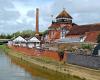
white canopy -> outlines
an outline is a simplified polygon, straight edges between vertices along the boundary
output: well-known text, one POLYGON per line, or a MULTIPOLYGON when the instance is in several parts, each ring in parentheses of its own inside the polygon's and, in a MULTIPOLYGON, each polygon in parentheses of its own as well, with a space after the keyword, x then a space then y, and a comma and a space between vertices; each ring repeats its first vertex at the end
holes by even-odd
POLYGON ((40 40, 39 40, 35 37, 34 37, 29 40, 27 41, 30 42, 40 42, 40 40))
POLYGON ((18 37, 12 41, 16 42, 27 42, 25 39, 20 36, 18 37))

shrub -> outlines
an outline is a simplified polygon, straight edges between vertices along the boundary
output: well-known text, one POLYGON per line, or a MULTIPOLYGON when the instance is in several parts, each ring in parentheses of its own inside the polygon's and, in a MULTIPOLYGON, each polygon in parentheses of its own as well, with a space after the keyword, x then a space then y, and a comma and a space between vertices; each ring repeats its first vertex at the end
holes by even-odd
POLYGON ((60 59, 61 62, 64 56, 64 50, 58 50, 58 55, 60 59))
POLYGON ((88 44, 82 44, 81 48, 84 49, 92 50, 92 45, 88 44))

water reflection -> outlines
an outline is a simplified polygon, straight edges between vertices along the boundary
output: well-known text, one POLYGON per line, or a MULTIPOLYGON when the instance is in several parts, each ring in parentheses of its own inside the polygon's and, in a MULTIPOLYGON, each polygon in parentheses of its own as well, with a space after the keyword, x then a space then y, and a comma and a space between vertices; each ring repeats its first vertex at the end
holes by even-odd
POLYGON ((20 59, 16 59, 18 58, 8 56, 2 53, 0 53, 0 80, 82 80, 79 78, 68 75, 66 75, 61 73, 55 72, 51 70, 49 70, 45 68, 37 66, 38 65, 31 64, 28 62, 24 61, 20 59))
MULTIPOLYGON (((12 60, 4 54, 0 52, 0 80, 47 80, 45 78, 37 76, 34 75, 34 76, 29 73, 29 72, 24 69, 26 68, 23 68, 16 63, 15 62, 14 60, 12 64, 12 60)), ((16 60, 16 62, 17 62, 17 61, 16 60)))

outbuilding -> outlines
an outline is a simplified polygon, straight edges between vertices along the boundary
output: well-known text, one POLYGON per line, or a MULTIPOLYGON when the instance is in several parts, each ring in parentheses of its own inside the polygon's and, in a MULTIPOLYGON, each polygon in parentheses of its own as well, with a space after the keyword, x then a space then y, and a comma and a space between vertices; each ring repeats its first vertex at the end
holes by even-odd
POLYGON ((13 40, 13 45, 15 46, 19 46, 26 47, 27 42, 23 37, 19 36, 13 40))
POLYGON ((31 39, 27 41, 27 46, 30 48, 35 48, 33 47, 37 48, 40 48, 40 43, 41 41, 35 37, 32 37, 31 39))

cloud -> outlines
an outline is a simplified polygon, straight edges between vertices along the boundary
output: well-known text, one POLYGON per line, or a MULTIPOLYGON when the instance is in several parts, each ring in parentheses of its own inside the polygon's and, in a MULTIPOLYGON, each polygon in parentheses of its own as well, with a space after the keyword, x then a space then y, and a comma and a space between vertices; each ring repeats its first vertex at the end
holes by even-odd
MULTIPOLYGON (((48 25, 50 21, 48 20, 50 20, 49 17, 46 16, 46 12, 44 17, 44 14, 43 13, 42 15, 40 10, 39 13, 40 11, 39 18, 39 27, 40 29, 38 30, 42 31, 46 30, 48 27, 48 25)), ((31 24, 35 25, 35 24, 36 22, 36 14, 34 10, 29 10, 27 13, 27 17, 29 18, 26 19, 28 23, 29 22, 31 24)), ((34 25, 34 30, 35 28, 35 27, 34 25)), ((24 18, 24 20, 25 20, 25 19, 24 18)), ((32 27, 33 27, 33 26, 32 25, 32 27)))
POLYGON ((27 16, 31 18, 34 18, 35 16, 35 11, 34 10, 30 10, 27 12, 27 16))
POLYGON ((8 21, 13 20, 11 21, 18 19, 18 18, 20 15, 18 11, 13 11, 1 10, 0 13, 0 20, 8 21))
POLYGON ((51 23, 52 20, 51 15, 54 15, 55 18, 63 9, 64 8, 66 8, 66 10, 73 18, 73 22, 77 23, 78 24, 84 24, 95 23, 100 22, 100 15, 99 17, 100 9, 100 4, 99 6, 100 1, 98 0, 42 0, 44 1, 40 0, 0 0, 0 33, 10 33, 23 30, 26 29, 30 29, 35 30, 35 9, 38 8, 39 8, 40 12, 39 23, 40 31, 42 31, 46 30, 51 23))
POLYGON ((92 14, 85 12, 87 13, 77 13, 73 15, 74 17, 74 21, 77 21, 75 23, 79 22, 77 23, 79 24, 87 24, 96 23, 100 22, 100 18, 99 13, 90 13, 92 14))
POLYGON ((13 8, 14 7, 12 3, 11 4, 11 0, 0 0, 0 10, 3 9, 9 8, 13 8))
POLYGON ((8 30, 13 30, 13 27, 11 28, 10 29, 11 25, 13 25, 11 26, 16 25, 16 21, 20 16, 19 12, 15 9, 13 4, 12 4, 11 0, 0 0, 0 33, 7 33, 10 31, 8 30))
POLYGON ((27 30, 25 29, 30 29, 34 30, 35 29, 34 25, 35 26, 32 21, 34 20, 32 18, 31 20, 32 16, 31 17, 23 16, 22 15, 18 9, 16 9, 16 8, 12 1, 14 0, 0 0, 0 33, 12 33, 18 31, 27 30))
POLYGON ((30 29, 34 30, 35 29, 35 25, 33 24, 27 23, 25 24, 24 20, 22 23, 16 22, 12 24, 13 23, 9 24, 10 23, 6 24, 8 23, 4 24, 3 23, 3 27, 1 24, 0 29, 1 34, 2 33, 6 32, 4 33, 13 33, 17 31, 20 31, 30 29))
POLYGON ((96 0, 65 0, 59 1, 61 0, 55 0, 55 1, 52 7, 52 13, 54 13, 54 15, 60 14, 58 13, 61 12, 63 8, 66 8, 66 10, 73 18, 73 22, 77 23, 78 24, 82 24, 95 23, 100 22, 100 15, 99 17, 100 9, 100 4, 99 6, 100 1, 96 0))
POLYGON ((48 2, 44 5, 39 5, 39 7, 35 7, 35 8, 27 11, 27 16, 32 19, 33 19, 34 26, 35 24, 36 19, 35 21, 36 12, 36 8, 39 8, 39 23, 40 31, 42 31, 46 30, 51 23, 51 15, 52 9, 51 11, 52 3, 53 2, 49 2, 48 4, 48 2))

